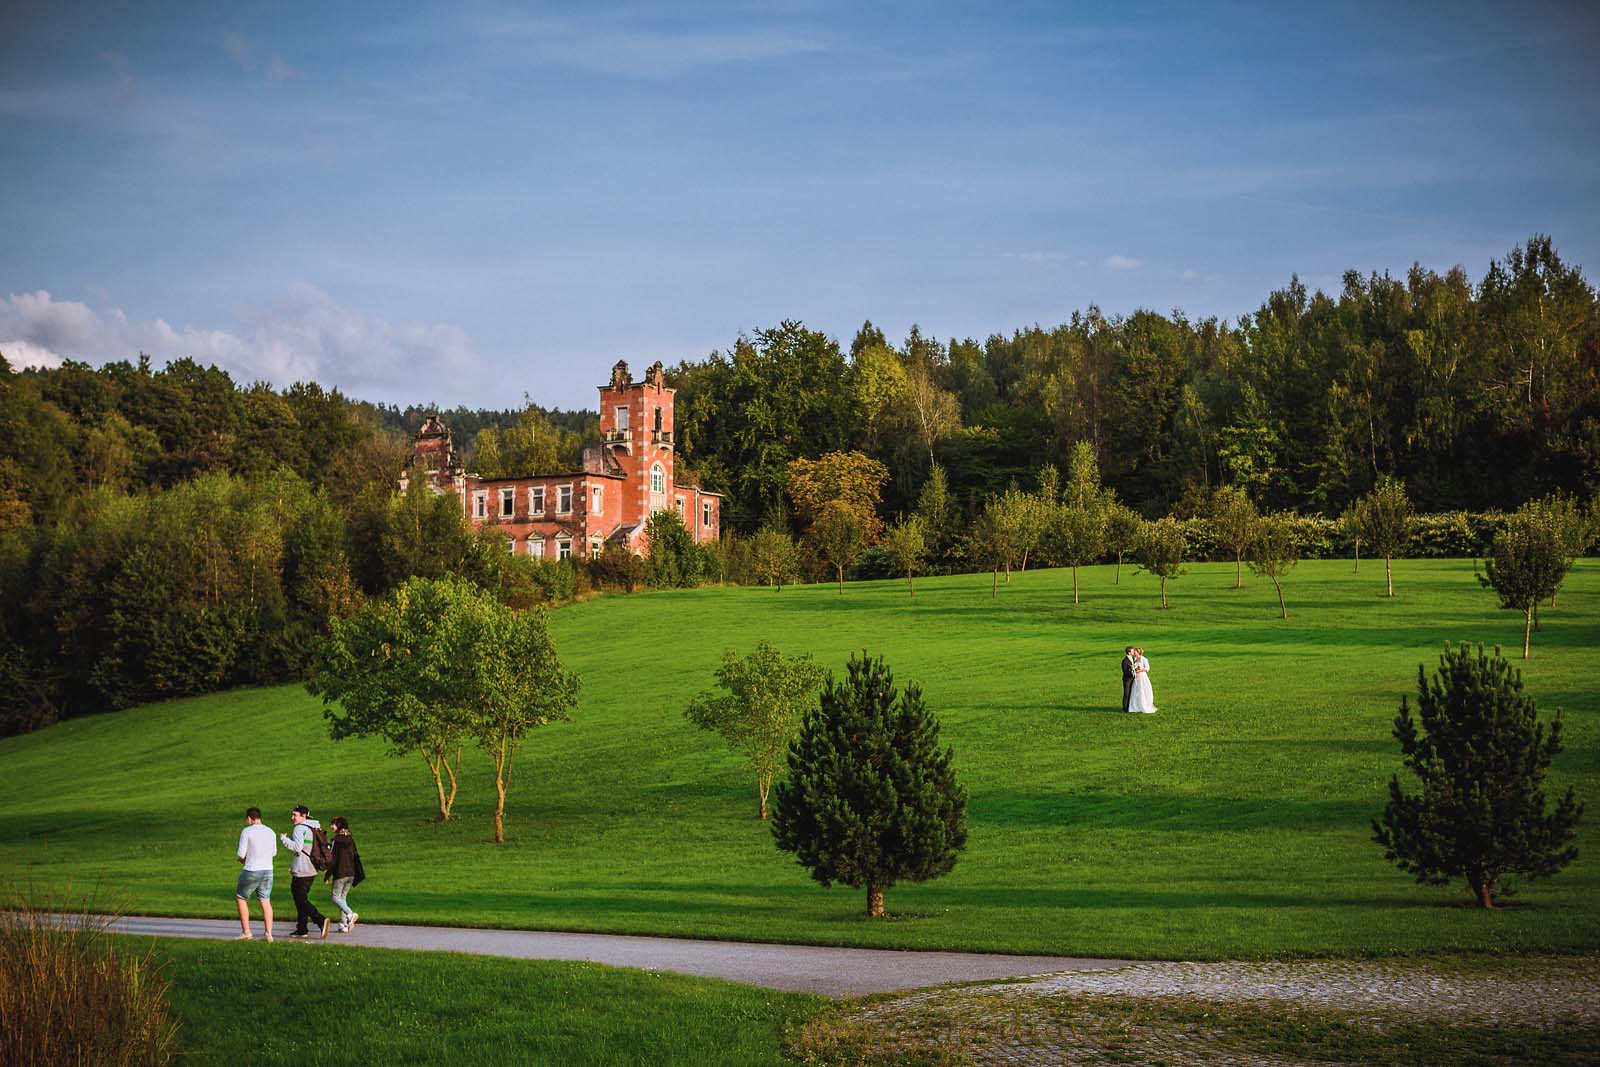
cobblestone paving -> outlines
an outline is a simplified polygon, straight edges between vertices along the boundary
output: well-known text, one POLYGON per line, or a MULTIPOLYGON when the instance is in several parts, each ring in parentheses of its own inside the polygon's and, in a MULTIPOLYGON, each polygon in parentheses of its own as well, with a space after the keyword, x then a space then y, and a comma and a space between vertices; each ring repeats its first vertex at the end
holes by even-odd
MULTIPOLYGON (((889 1044, 917 1045, 928 1062, 1004 1067, 1146 1063, 1190 1067, 1236 1064, 1254 1067, 1300 1067, 1310 1061, 1230 1047, 1199 1026, 1143 1018, 1125 1006, 1149 1002, 1217 1007, 1225 1016, 1228 1005, 1311 1009, 1377 1028, 1397 1022, 1435 1021, 1458 1025, 1514 1025, 1538 1027, 1600 1023, 1600 957, 1564 957, 1481 964, 1434 964, 1416 961, 1170 962, 1140 963, 1109 971, 1060 973, 1016 981, 929 990, 881 1002, 861 1011, 861 1021, 875 1026, 889 1044), (939 1046, 930 1058, 930 1042, 939 1046)), ((1334 1060, 1318 1059, 1317 1067, 1336 1067, 1334 1060)))
POLYGON ((1440 1017, 1463 1023, 1513 1023, 1547 1026, 1559 1019, 1600 1022, 1600 958, 1530 960, 1512 971, 1443 971, 1408 961, 1312 961, 1245 963, 1145 963, 1110 972, 1057 974, 998 988, 1017 994, 1089 994, 1144 997, 1173 997, 1210 1001, 1279 1001, 1358 1014, 1373 1010, 1409 1016, 1440 1017))

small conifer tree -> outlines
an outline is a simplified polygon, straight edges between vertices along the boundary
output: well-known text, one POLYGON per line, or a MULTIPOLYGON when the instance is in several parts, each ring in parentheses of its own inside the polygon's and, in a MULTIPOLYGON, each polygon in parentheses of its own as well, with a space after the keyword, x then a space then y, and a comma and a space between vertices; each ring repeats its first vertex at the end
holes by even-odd
POLYGON ((835 882, 867 890, 867 913, 875 919, 884 916, 884 892, 901 881, 924 881, 949 873, 966 841, 965 790, 955 781, 952 750, 938 747, 938 723, 923 705, 920 688, 909 683, 902 694, 894 687, 892 674, 882 659, 851 657, 843 683, 827 678, 818 706, 807 714, 788 755, 789 777, 775 785, 776 804, 771 826, 779 849, 793 853, 824 888, 835 882))
POLYGON ((1386 858, 1424 884, 1442 884, 1463 876, 1480 908, 1492 908, 1502 875, 1515 872, 1531 879, 1554 875, 1576 857, 1575 828, 1583 809, 1570 787, 1549 815, 1542 785, 1553 757, 1561 751, 1561 719, 1552 720, 1548 733, 1538 721, 1534 701, 1524 693, 1521 675, 1496 650, 1491 660, 1478 645, 1475 655, 1463 641, 1456 649, 1447 645, 1432 683, 1418 665, 1420 730, 1404 697, 1393 728, 1408 767, 1421 779, 1421 793, 1404 793, 1397 775, 1391 778, 1388 803, 1380 820, 1373 820, 1374 841, 1384 847, 1386 858))

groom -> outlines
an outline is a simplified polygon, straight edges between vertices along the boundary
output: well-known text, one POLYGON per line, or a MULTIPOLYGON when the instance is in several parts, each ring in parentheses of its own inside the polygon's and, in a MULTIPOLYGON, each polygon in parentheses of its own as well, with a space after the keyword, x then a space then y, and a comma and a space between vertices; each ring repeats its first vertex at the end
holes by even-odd
POLYGON ((1133 646, 1126 646, 1122 666, 1123 693, 1121 711, 1127 712, 1131 701, 1132 689, 1135 677, 1134 665, 1133 646))

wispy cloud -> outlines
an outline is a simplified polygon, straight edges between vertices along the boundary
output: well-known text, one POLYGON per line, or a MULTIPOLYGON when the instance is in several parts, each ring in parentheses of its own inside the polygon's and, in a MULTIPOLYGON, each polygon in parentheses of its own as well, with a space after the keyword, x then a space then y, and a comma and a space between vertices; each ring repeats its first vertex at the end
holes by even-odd
POLYGON ((358 391, 415 383, 426 378, 441 380, 476 378, 483 363, 465 332, 449 324, 395 323, 340 306, 316 288, 302 284, 266 311, 240 315, 235 329, 175 328, 164 320, 133 321, 119 307, 98 310, 78 301, 59 300, 43 289, 0 298, 0 350, 13 365, 52 366, 67 358, 95 363, 147 353, 164 361, 187 356, 225 369, 241 382, 265 380, 279 386, 314 380, 358 391))
POLYGON ((655 21, 594 14, 568 16, 506 13, 474 21, 472 26, 493 46, 512 50, 519 61, 531 60, 615 76, 661 77, 696 68, 755 63, 831 50, 834 41, 824 32, 811 28, 764 25, 706 25, 683 21, 655 21))
POLYGON ((1120 254, 1113 254, 1105 259, 1102 264, 1105 268, 1116 271, 1132 271, 1140 268, 1142 261, 1139 259, 1120 254))
POLYGON ((235 62, 244 73, 261 76, 270 83, 277 83, 301 76, 302 72, 288 64, 281 56, 254 46, 239 33, 230 31, 222 34, 220 41, 221 47, 235 62))

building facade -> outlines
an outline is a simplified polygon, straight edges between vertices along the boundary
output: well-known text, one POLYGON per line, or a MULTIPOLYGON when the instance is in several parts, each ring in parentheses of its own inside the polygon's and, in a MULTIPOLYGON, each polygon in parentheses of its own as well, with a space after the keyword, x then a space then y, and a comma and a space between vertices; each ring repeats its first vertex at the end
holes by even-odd
MULTIPOLYGON (((647 553, 646 522, 655 511, 676 510, 697 543, 719 539, 722 495, 676 481, 672 389, 665 386, 662 363, 654 363, 641 382, 634 382, 624 360, 613 366, 610 382, 599 387, 600 443, 584 449, 579 469, 556 473, 530 473, 513 477, 487 478, 465 471, 458 461, 449 429, 434 415, 425 420, 414 441, 411 469, 423 473, 432 492, 456 494, 473 526, 492 525, 507 534, 511 553, 555 560, 577 555, 598 555, 609 544, 618 544, 636 553, 647 553)), ((400 491, 410 489, 408 473, 401 473, 400 491)))

